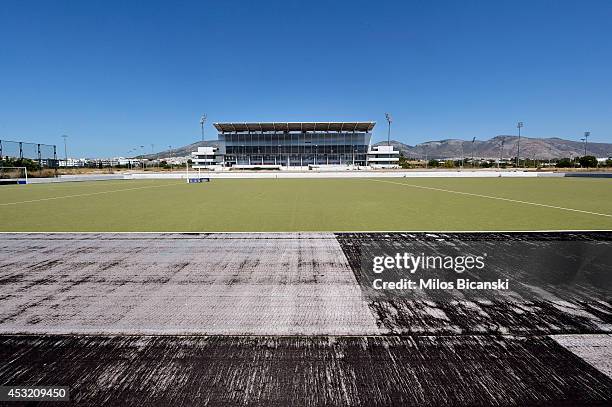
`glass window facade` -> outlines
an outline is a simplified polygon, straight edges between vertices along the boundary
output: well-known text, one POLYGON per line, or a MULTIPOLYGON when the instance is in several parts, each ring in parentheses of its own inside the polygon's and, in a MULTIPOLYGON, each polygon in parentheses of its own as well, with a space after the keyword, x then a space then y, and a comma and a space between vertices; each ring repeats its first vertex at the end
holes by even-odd
POLYGON ((372 133, 366 132, 236 132, 234 133, 219 133, 220 153, 225 155, 226 165, 272 165, 295 166, 320 165, 366 165, 366 157, 372 133))

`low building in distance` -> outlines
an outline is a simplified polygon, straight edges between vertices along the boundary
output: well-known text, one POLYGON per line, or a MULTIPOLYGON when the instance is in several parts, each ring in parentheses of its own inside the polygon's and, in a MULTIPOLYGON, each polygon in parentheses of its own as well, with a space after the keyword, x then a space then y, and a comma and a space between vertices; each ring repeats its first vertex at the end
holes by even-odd
POLYGON ((219 153, 219 148, 215 147, 198 147, 198 150, 192 154, 193 167, 197 169, 198 168, 212 168, 224 165, 224 159, 223 155, 219 153))
POLYGON ((218 132, 219 147, 199 147, 197 151, 192 153, 193 169, 210 169, 228 167, 238 169, 297 169, 332 168, 357 169, 361 167, 390 168, 398 168, 399 151, 390 146, 381 146, 371 147, 371 134, 376 122, 271 122, 269 123, 213 123, 218 132))
POLYGON ((368 150, 367 160, 369 165, 374 168, 399 168, 399 151, 394 149, 394 147, 390 145, 380 145, 372 147, 368 150))

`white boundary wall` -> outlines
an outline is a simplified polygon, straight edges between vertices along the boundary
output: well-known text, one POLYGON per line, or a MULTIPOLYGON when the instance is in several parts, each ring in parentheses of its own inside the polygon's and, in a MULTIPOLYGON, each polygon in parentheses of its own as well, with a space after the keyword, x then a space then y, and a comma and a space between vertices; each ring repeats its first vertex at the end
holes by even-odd
MULTIPOLYGON (((553 175, 545 173, 516 171, 518 172, 478 171, 396 171, 391 172, 377 171, 326 172, 312 171, 302 172, 205 172, 190 171, 189 176, 194 178, 199 176, 214 179, 225 179, 248 178, 252 179, 263 178, 275 179, 286 178, 403 178, 414 177, 418 178, 429 177, 484 177, 488 178, 503 177, 532 177, 543 176, 537 174, 553 175)), ((178 179, 187 177, 186 172, 176 173, 165 173, 161 174, 149 173, 137 173, 126 176, 126 179, 178 179)), ((564 176, 564 174, 560 173, 556 176, 564 176)))
POLYGON ((61 175, 57 178, 34 178, 30 177, 28 180, 28 184, 51 183, 68 182, 91 181, 116 180, 121 180, 126 179, 124 174, 94 174, 90 175, 61 175))
POLYGON ((459 171, 355 171, 337 172, 333 171, 275 172, 271 171, 251 172, 217 172, 190 170, 188 175, 185 171, 154 173, 97 174, 91 175, 63 175, 57 178, 30 178, 29 183, 34 184, 43 183, 89 181, 149 179, 185 179, 189 176, 194 179, 198 177, 216 179, 270 179, 291 178, 295 179, 306 178, 496 178, 500 177, 521 178, 546 177, 564 177, 566 173, 558 173, 527 171, 471 171, 467 170, 459 171))

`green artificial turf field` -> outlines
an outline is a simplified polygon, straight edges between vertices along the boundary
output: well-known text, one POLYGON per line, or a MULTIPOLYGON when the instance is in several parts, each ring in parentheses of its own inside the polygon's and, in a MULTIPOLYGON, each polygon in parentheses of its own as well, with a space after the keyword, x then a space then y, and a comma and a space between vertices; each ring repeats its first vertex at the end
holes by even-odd
POLYGON ((375 179, 246 179, 214 180, 210 183, 190 184, 177 180, 108 181, 1 186, 0 191, 0 231, 320 231, 418 231, 539 230, 612 229, 612 179, 544 178, 379 178, 375 179))

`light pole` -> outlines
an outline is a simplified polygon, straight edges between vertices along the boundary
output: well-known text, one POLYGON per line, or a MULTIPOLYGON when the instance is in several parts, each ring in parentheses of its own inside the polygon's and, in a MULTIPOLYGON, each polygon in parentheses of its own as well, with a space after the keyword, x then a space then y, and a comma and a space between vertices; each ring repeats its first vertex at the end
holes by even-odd
POLYGON ((392 119, 389 113, 385 113, 386 120, 388 121, 388 146, 390 146, 390 131, 391 127, 392 119))
POLYGON ((475 137, 473 137, 472 144, 472 165, 473 169, 475 167, 474 158, 474 149, 475 137))
POLYGON ((498 170, 500 167, 501 162, 503 159, 503 148, 505 141, 506 140, 502 137, 500 145, 500 160, 498 162, 498 170))
MULTIPOLYGON (((154 159, 153 164, 153 169, 155 169, 155 159, 153 158, 154 152, 154 145, 152 142, 151 147, 151 151, 153 161, 154 159)), ((158 164, 159 162, 159 160, 157 160, 158 164)), ((159 164, 158 165, 158 170, 159 168, 159 164)))
POLYGON ((141 150, 141 154, 142 156, 141 163, 142 169, 144 172, 145 168, 144 147, 146 146, 142 145, 140 146, 141 150))
POLYGON ((203 142, 204 140, 204 126, 207 119, 207 115, 206 114, 202 114, 200 121, 201 130, 202 140, 203 142))
POLYGON ((552 146, 549 146, 549 156, 548 165, 549 163, 548 167, 550 168, 551 166, 552 154, 553 156, 552 150, 552 146))
MULTIPOLYGON (((173 153, 172 152, 172 147, 171 145, 167 146, 169 147, 169 154, 173 153)), ((171 160, 170 167, 171 165, 171 167, 170 171, 172 172, 173 165, 171 160)))
POLYGON ((590 136, 590 132, 586 131, 588 132, 584 132, 584 153, 585 157, 587 155, 587 151, 588 137, 590 136))
POLYGON ((518 168, 519 167, 520 159, 519 160, 520 154, 520 145, 521 133, 521 129, 524 125, 523 122, 519 122, 517 123, 518 133, 517 151, 516 164, 516 168, 518 168))
POLYGON ((64 135, 61 136, 64 140, 65 159, 65 166, 67 169, 68 165, 67 150, 67 140, 68 136, 64 134, 64 135))
POLYGON ((132 169, 132 165, 131 161, 130 156, 133 150, 131 149, 127 152, 128 158, 127 156, 128 164, 128 169, 130 170, 132 169))

